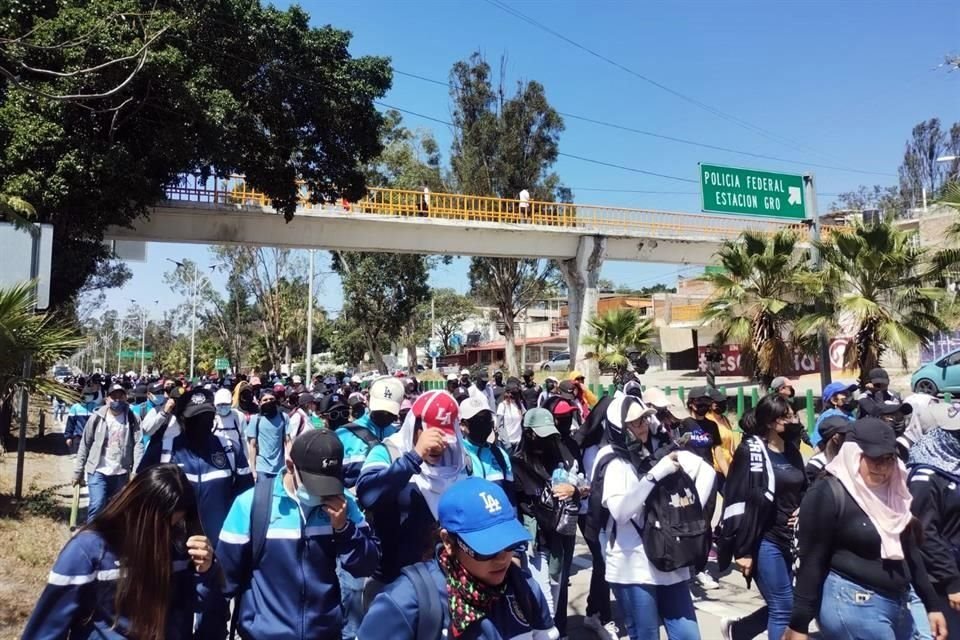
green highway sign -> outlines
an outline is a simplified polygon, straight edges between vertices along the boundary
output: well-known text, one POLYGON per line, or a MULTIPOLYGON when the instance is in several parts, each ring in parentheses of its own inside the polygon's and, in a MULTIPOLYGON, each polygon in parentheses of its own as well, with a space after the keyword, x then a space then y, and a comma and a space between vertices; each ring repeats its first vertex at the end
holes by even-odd
POLYGON ((215 369, 220 370, 229 368, 229 360, 224 357, 219 357, 215 359, 215 369))
POLYGON ((706 212, 738 214, 795 219, 804 219, 806 215, 805 209, 803 176, 705 164, 700 163, 700 179, 702 198, 702 210, 706 212))
MULTIPOLYGON (((120 350, 120 358, 132 358, 141 359, 141 351, 137 350, 120 350)), ((151 350, 142 352, 144 358, 151 358, 155 355, 151 350)))

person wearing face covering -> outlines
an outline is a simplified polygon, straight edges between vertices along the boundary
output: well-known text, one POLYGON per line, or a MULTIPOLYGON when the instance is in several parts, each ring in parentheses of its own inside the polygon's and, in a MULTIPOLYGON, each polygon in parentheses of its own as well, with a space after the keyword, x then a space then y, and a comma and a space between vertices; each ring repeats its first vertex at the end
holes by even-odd
POLYGON ((545 408, 530 409, 524 416, 521 441, 511 457, 518 510, 534 541, 529 548, 527 557, 530 570, 543 591, 561 637, 566 635, 568 582, 575 543, 576 518, 579 511, 580 493, 567 475, 576 463, 576 458, 564 443, 553 414, 545 408), (572 517, 572 528, 561 531, 557 523, 565 517, 572 517))
POLYGON ((87 484, 89 496, 87 521, 91 522, 99 511, 103 509, 112 496, 121 490, 138 464, 137 449, 141 439, 140 422, 127 405, 125 388, 118 384, 113 384, 109 389, 106 405, 96 410, 90 415, 84 428, 74 465, 74 485, 87 484))
MULTIPOLYGON (((193 488, 203 531, 213 546, 217 545, 223 524, 236 497, 253 486, 251 471, 242 447, 227 435, 219 435, 214 432, 218 415, 215 406, 215 395, 202 388, 195 388, 178 398, 175 414, 182 428, 181 432, 166 431, 153 437, 138 468, 138 474, 157 464, 173 463, 180 467, 193 488)), ((214 640, 226 637, 229 606, 217 584, 212 584, 204 594, 197 627, 198 636, 214 640)))
POLYGON ((525 408, 521 393, 519 380, 511 376, 507 381, 502 395, 502 399, 496 409, 497 435, 496 439, 509 451, 514 449, 519 443, 521 436, 521 423, 525 408))
POLYGON ((70 407, 64 430, 64 438, 69 451, 73 456, 77 454, 85 425, 91 414, 96 410, 100 403, 100 391, 97 385, 85 385, 80 399, 70 407))
MULTIPOLYGON (((960 403, 934 402, 928 400, 920 412, 925 419, 938 425, 926 432, 909 452, 909 476, 908 487, 913 499, 910 509, 923 528, 921 554, 952 637, 960 637, 960 520, 960 493, 956 490, 960 481, 960 403)), ((914 620, 921 638, 931 637, 925 614, 920 610, 914 609, 914 620)))
POLYGON ((356 637, 366 640, 501 640, 507 639, 556 640, 558 633, 549 617, 548 607, 538 586, 513 560, 529 540, 529 534, 517 520, 516 513, 498 485, 476 477, 460 481, 443 494, 438 507, 440 544, 431 560, 410 567, 375 599, 356 637))
POLYGON ((255 399, 256 392, 250 383, 246 381, 240 381, 233 390, 233 406, 242 413, 245 421, 248 421, 252 415, 259 413, 259 406, 255 399))
POLYGON ((544 407, 551 397, 555 394, 559 381, 557 378, 550 376, 545 379, 544 385, 543 389, 538 398, 536 407, 544 407))
POLYGON ((485 401, 477 396, 463 400, 459 405, 459 410, 461 429, 464 435, 463 444, 467 456, 466 465, 468 475, 482 478, 496 483, 503 488, 511 503, 515 503, 513 484, 513 474, 508 452, 495 440, 491 445, 490 438, 493 431, 494 417, 485 401))
POLYGON ((948 637, 940 600, 931 584, 922 558, 919 525, 911 513, 912 498, 907 486, 907 470, 897 456, 897 444, 892 428, 882 420, 868 417, 856 421, 836 457, 827 465, 825 478, 817 482, 805 496, 801 505, 797 533, 799 562, 792 612, 784 640, 806 640, 810 621, 815 618, 822 637, 837 640, 872 638, 887 640, 908 640, 914 636, 914 623, 908 606, 913 588, 926 608, 932 636, 940 640, 948 637))
POLYGON ((843 418, 852 423, 855 419, 854 414, 858 405, 852 399, 852 394, 857 390, 857 385, 853 383, 845 383, 841 381, 829 383, 823 390, 821 396, 821 412, 817 420, 815 433, 811 437, 811 443, 815 446, 819 446, 821 439, 820 426, 823 421, 833 417, 843 418))
MULTIPOLYGON (((666 432, 661 431, 653 409, 637 398, 624 395, 614 399, 606 409, 606 445, 599 451, 593 471, 590 513, 605 551, 605 577, 615 594, 631 640, 659 640, 661 623, 669 640, 694 640, 700 637, 691 594, 687 583, 696 571, 694 567, 684 566, 668 571, 655 566, 656 558, 649 557, 642 532, 653 523, 648 521, 648 503, 657 487, 675 474, 685 474, 700 505, 709 504, 714 489, 716 474, 712 467, 696 454, 675 448, 666 432)), ((700 526, 708 528, 709 522, 701 519, 700 526)))
POLYGON ((488 373, 484 370, 482 370, 474 376, 473 385, 468 387, 468 391, 471 396, 478 395, 486 399, 492 411, 497 411, 497 400, 492 386, 488 382, 488 373))
POLYGON ((248 448, 247 459, 254 461, 254 481, 271 482, 283 467, 284 448, 288 435, 289 421, 287 415, 280 409, 277 397, 271 389, 263 389, 260 394, 259 405, 260 412, 251 416, 245 425, 244 432, 248 448))
POLYGON ((373 381, 369 390, 368 410, 359 417, 337 428, 336 432, 344 447, 344 482, 349 489, 356 485, 364 463, 372 449, 388 437, 397 432, 397 422, 405 391, 403 383, 395 377, 384 376, 373 381))
POLYGON ((232 405, 232 397, 228 389, 220 388, 214 395, 214 402, 216 413, 214 428, 214 434, 218 436, 228 438, 232 443, 235 451, 244 449, 242 435, 243 419, 241 415, 232 405))
POLYGON ((272 481, 267 492, 261 485, 238 496, 227 515, 216 551, 224 576, 225 594, 236 599, 236 626, 240 639, 303 640, 341 640, 343 621, 337 566, 359 578, 371 575, 381 559, 378 542, 351 494, 345 491, 342 479, 343 446, 334 433, 326 429, 309 429, 293 440, 282 470, 272 481))
POLYGON ((723 638, 753 638, 766 630, 769 638, 781 638, 787 626, 793 602, 792 568, 794 560, 791 548, 800 503, 807 485, 803 459, 799 449, 799 435, 802 429, 787 398, 778 393, 762 397, 755 410, 753 433, 745 435, 734 456, 724 487, 724 507, 717 544, 719 569, 726 570, 732 559, 749 584, 754 577, 766 606, 743 618, 725 618, 720 622, 723 638))
POLYGON ((335 431, 350 422, 349 407, 345 397, 337 391, 333 391, 322 397, 318 403, 318 413, 327 428, 335 431))
POLYGON ((418 397, 399 431, 372 448, 361 470, 356 489, 359 501, 371 519, 382 545, 382 563, 365 589, 364 600, 368 604, 385 584, 397 578, 403 567, 426 560, 431 554, 435 544, 437 505, 440 497, 449 486, 466 477, 465 455, 460 426, 459 409, 455 399, 446 391, 430 391, 418 397))

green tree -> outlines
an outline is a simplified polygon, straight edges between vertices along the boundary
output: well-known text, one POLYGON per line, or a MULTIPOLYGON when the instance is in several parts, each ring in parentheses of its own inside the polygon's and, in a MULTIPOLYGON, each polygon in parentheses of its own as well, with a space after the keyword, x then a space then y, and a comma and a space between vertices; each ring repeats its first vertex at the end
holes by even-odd
POLYGON ((344 298, 342 315, 355 324, 364 336, 367 351, 377 368, 387 374, 387 368, 383 356, 383 345, 400 339, 406 324, 421 303, 429 299, 428 274, 427 262, 423 256, 408 254, 333 252, 333 269, 341 276, 344 298))
POLYGON ((622 380, 630 365, 629 353, 638 351, 645 355, 656 352, 655 341, 657 330, 650 319, 641 317, 635 309, 614 309, 602 315, 587 320, 593 332, 583 338, 583 343, 594 351, 594 356, 602 366, 614 368, 616 378, 622 380))
POLYGON ((803 291, 806 258, 797 249, 797 234, 791 231, 781 231, 772 235, 750 232, 744 232, 738 240, 724 242, 717 254, 724 271, 705 273, 701 278, 713 286, 714 292, 704 307, 702 319, 718 328, 716 342, 721 344, 730 341, 740 345, 742 366, 765 388, 773 378, 790 370, 797 341, 792 338, 793 324, 802 314, 802 305, 806 300, 803 291))
POLYGON ((454 289, 448 288, 433 289, 432 302, 433 321, 437 335, 440 340, 443 354, 453 353, 452 337, 459 332, 463 322, 476 313, 476 308, 471 298, 457 293, 454 289))
MULTIPOLYGON (((67 358, 84 345, 85 340, 72 326, 50 313, 36 313, 33 286, 30 282, 7 288, 0 288, 0 399, 7 404, 22 390, 30 393, 37 392, 73 398, 74 393, 68 388, 47 377, 45 373, 50 366, 67 358), (32 358, 32 374, 24 377, 24 362, 27 357, 32 358)), ((9 425, 4 419, 0 424, 0 443, 9 433, 9 425)))
POLYGON ((910 200, 906 199, 897 187, 883 187, 877 184, 870 187, 860 185, 856 190, 840 193, 831 205, 831 211, 847 211, 860 212, 870 209, 878 209, 884 218, 900 216, 906 208, 910 207, 910 200))
POLYGON ((300 179, 316 201, 343 196, 355 200, 365 193, 363 164, 380 152, 379 130, 382 119, 373 103, 389 89, 392 76, 387 58, 350 57, 350 33, 330 27, 310 27, 308 14, 298 6, 282 9, 241 0, 183 0, 174 4, 148 5, 132 0, 66 0, 55 3, 34 3, 0 14, 0 185, 35 205, 39 221, 55 225, 52 295, 54 305, 73 299, 92 273, 100 272, 111 257, 101 242, 106 227, 131 223, 164 197, 164 187, 178 182, 184 173, 243 173, 249 186, 267 194, 276 209, 290 220, 301 192, 300 179))
POLYGON ((947 328, 937 311, 937 303, 946 299, 942 288, 927 286, 924 270, 928 256, 927 251, 912 241, 910 233, 899 230, 889 222, 867 225, 857 221, 848 232, 832 234, 830 240, 817 244, 823 260, 823 272, 809 277, 813 295, 825 299, 826 314, 810 316, 801 323, 800 330, 808 334, 822 325, 832 329, 852 320, 854 336, 846 352, 847 365, 858 369, 862 381, 871 368, 879 366, 884 353, 891 351, 900 357, 905 368, 908 350, 918 346, 928 344, 936 332, 947 328))
MULTIPOLYGON (((559 197, 569 199, 569 190, 562 190, 558 175, 550 170, 558 156, 559 136, 564 127, 562 117, 549 105, 543 86, 533 81, 518 84, 514 94, 508 98, 502 73, 498 88, 494 88, 489 65, 478 52, 465 61, 456 62, 451 72, 451 94, 455 127, 451 158, 452 171, 459 190, 464 193, 511 198, 517 198, 521 190, 526 189, 534 200, 553 201, 559 197)), ((515 318, 530 304, 541 297, 556 273, 556 267, 548 261, 532 259, 474 258, 470 268, 470 292, 477 300, 495 307, 503 320, 506 364, 511 375, 519 374, 515 346, 515 318)))
POLYGON ((919 206, 923 190, 927 192, 927 197, 932 199, 937 197, 950 176, 960 171, 960 122, 956 123, 948 130, 942 129, 939 118, 932 118, 926 121, 918 123, 911 131, 911 136, 906 143, 903 161, 899 169, 900 185, 901 194, 915 206, 919 206), (938 158, 951 155, 956 158, 949 162, 939 162, 938 158))

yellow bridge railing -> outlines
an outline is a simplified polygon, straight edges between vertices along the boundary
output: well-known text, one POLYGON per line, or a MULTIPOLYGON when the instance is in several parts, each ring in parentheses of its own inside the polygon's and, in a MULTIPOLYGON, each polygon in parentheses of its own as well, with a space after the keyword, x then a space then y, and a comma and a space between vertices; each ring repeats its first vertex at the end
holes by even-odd
MULTIPOLYGON (((773 232, 785 229, 805 231, 805 225, 780 221, 745 217, 662 211, 655 210, 513 199, 385 188, 370 188, 366 197, 357 202, 345 201, 314 203, 304 185, 299 196, 299 208, 304 211, 328 211, 352 215, 371 215, 499 223, 567 228, 613 234, 637 235, 647 233, 662 236, 714 241, 734 238, 744 231, 773 232)), ((194 176, 186 176, 179 184, 166 188, 167 200, 230 206, 270 207, 271 201, 264 193, 249 189, 241 176, 204 180, 194 176)))

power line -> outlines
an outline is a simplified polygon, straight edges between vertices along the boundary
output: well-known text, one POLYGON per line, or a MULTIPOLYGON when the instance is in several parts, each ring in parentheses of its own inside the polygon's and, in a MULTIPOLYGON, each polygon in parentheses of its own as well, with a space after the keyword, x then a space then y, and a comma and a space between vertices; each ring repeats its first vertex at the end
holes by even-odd
MULTIPOLYGON (((563 117, 640 135, 692 146, 761 159, 838 171, 888 177, 896 177, 894 174, 818 163, 757 153, 709 143, 653 132, 563 111, 556 112, 563 117)), ((400 70, 394 67, 393 72, 399 75, 448 88, 457 86, 452 83, 442 81, 417 74, 400 70)))
POLYGON ((815 153, 822 156, 826 155, 799 143, 778 135, 743 119, 720 110, 668 86, 634 70, 558 32, 502 2, 498 0, 484 0, 489 4, 577 48, 657 88, 716 116, 736 124, 767 138, 793 148, 815 153))

